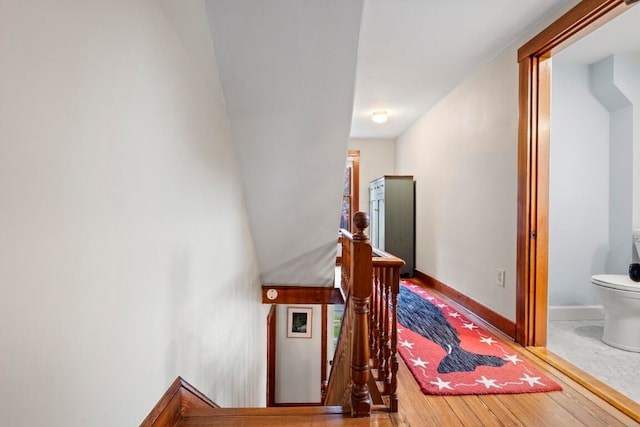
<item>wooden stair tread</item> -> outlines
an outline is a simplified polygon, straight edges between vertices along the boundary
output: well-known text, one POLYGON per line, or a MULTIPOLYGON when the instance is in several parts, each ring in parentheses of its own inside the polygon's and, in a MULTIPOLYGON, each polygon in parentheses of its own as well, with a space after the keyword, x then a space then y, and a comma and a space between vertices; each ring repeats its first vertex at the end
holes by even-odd
POLYGON ((393 426, 387 412, 373 412, 371 418, 351 418, 341 407, 333 406, 329 407, 319 406, 310 407, 280 407, 258 408, 197 408, 186 410, 183 414, 182 419, 175 424, 176 427, 202 426, 200 427, 213 426, 297 426, 303 425, 308 426, 393 426))
POLYGON ((342 416, 344 412, 343 408, 339 406, 283 406, 281 407, 255 407, 233 408, 196 408, 185 410, 182 416, 195 417, 211 416, 214 415, 219 417, 245 415, 284 416, 295 414, 298 415, 315 416, 324 415, 338 415, 342 416))

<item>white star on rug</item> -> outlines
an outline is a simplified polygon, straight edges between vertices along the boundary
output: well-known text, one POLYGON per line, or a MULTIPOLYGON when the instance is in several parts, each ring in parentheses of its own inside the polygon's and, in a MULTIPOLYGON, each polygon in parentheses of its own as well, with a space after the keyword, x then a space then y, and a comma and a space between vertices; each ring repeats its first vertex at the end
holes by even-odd
POLYGON ((398 333, 402 333, 404 330, 405 329, 399 328, 397 330, 398 333))
POLYGON ((448 314, 451 317, 456 318, 460 317, 460 314, 456 312, 452 312, 448 314))
POLYGON ((435 299, 434 297, 430 296, 426 297, 426 299, 430 301, 431 301, 435 299))
POLYGON ((477 326, 472 323, 463 323, 465 324, 461 327, 471 330, 478 328, 477 326))
POLYGON ((538 380, 542 377, 531 377, 527 374, 525 372, 524 376, 526 377, 522 378, 519 378, 519 379, 528 383, 529 383, 530 387, 533 387, 535 383, 536 384, 544 386, 544 384, 538 380))
POLYGON ((490 347, 493 343, 497 343, 498 341, 493 340, 492 337, 484 337, 480 339, 480 342, 483 342, 489 345, 490 347))
POLYGON ((511 355, 507 356, 505 353, 505 357, 504 359, 512 362, 514 365, 518 363, 518 362, 522 362, 522 360, 518 358, 516 354, 511 355))
POLYGON ((437 304, 437 307, 442 308, 444 308, 448 306, 445 304, 437 304))
POLYGON ((423 290, 419 290, 418 293, 420 294, 424 294, 427 293, 423 290))
POLYGON ((484 376, 482 376, 480 380, 476 380, 476 382, 484 384, 487 389, 491 388, 489 387, 501 388, 499 385, 495 384, 496 379, 488 379, 484 376))
POLYGON ((413 366, 419 366, 425 368, 426 368, 426 365, 430 362, 426 361, 422 361, 420 357, 416 358, 418 359, 409 359, 413 362, 413 366))
POLYGON ((449 386, 450 382, 442 381, 438 376, 437 381, 438 382, 432 381, 429 383, 438 386, 439 390, 441 390, 444 388, 450 389, 453 390, 453 389, 450 385, 449 386))
POLYGON ((416 343, 411 343, 406 340, 403 341, 399 343, 402 347, 406 347, 412 349, 413 349, 413 345, 416 343))

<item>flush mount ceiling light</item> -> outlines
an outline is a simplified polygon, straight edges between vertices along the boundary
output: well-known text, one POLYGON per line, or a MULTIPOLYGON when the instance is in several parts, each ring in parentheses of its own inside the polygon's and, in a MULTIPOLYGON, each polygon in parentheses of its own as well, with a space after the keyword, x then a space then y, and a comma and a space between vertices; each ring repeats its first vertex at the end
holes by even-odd
POLYGON ((378 123, 382 123, 386 122, 388 118, 387 113, 387 112, 383 110, 378 110, 380 111, 374 111, 372 114, 371 118, 373 122, 378 123))

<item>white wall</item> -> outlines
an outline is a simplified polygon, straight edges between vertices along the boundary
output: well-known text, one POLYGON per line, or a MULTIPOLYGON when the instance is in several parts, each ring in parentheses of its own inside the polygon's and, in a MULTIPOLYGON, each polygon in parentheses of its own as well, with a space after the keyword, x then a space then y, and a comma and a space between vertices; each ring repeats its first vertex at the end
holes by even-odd
POLYGON ((546 18, 525 30, 513 44, 444 98, 398 138, 395 173, 415 175, 416 182, 416 269, 430 275, 510 319, 515 320, 515 283, 516 262, 518 78, 517 49, 578 2, 568 1, 546 18), (506 269, 506 284, 504 288, 497 286, 497 268, 506 269))
POLYGON ((322 314, 320 305, 277 305, 276 360, 276 384, 275 399, 276 403, 319 403, 321 399, 321 370, 322 354, 321 350, 322 338, 322 314), (287 319, 289 307, 312 308, 311 331, 311 338, 287 338, 287 319))
POLYGON ((640 189, 636 179, 640 163, 633 158, 638 155, 638 132, 640 126, 635 105, 639 102, 640 80, 637 65, 620 55, 608 57, 590 65, 573 64, 554 60, 553 71, 550 165, 549 306, 583 306, 598 303, 590 281, 590 275, 608 273, 625 274, 633 254, 632 228, 634 211, 633 202, 640 189))
POLYGON ((617 55, 611 55, 590 65, 590 87, 592 92, 608 111, 610 115, 609 138, 610 165, 609 182, 609 250, 605 266, 607 272, 616 273, 623 273, 627 271, 631 258, 632 249, 633 185, 633 103, 626 93, 619 86, 620 76, 630 74, 632 78, 626 80, 633 82, 633 74, 638 74, 634 69, 620 73, 622 56, 617 55))
MULTIPOLYGON (((630 129, 633 149, 632 160, 632 184, 633 182, 632 195, 633 200, 632 207, 632 225, 633 229, 640 229, 640 56, 623 55, 619 54, 614 56, 614 77, 616 85, 632 105, 630 113, 631 124, 630 129)), ((640 255, 636 253, 636 257, 633 261, 637 262, 640 255)))
POLYGON ((3 425, 96 426, 129 426, 139 424, 178 374, 223 406, 248 406, 265 404, 266 309, 261 306, 257 266, 240 186, 239 177, 202 1, 181 2, 161 1, 58 2, 5 0, 0 3, 0 232, 0 411, 3 425))
POLYGON ((595 294, 590 283, 590 275, 606 273, 605 265, 610 250, 609 241, 609 179, 610 173, 609 150, 609 113, 590 92, 589 66, 553 61, 552 71, 551 138, 550 142, 549 239, 548 279, 549 305, 587 305, 596 303, 595 294))
POLYGON ((633 156, 633 105, 627 106, 610 112, 610 194, 609 205, 610 209, 609 236, 610 251, 606 266, 608 272, 626 274, 631 260, 632 250, 634 246, 632 237, 633 191, 633 166, 632 162, 633 156))
POLYGON ((368 188, 369 182, 385 174, 393 174, 395 169, 395 139, 377 139, 353 138, 349 140, 348 148, 351 150, 360 150, 359 199, 359 210, 369 212, 369 197, 368 188))
POLYGON ((511 319, 515 318, 515 278, 517 143, 517 67, 514 51, 510 49, 502 54, 475 76, 462 84, 421 118, 397 139, 396 173, 414 175, 416 182, 416 269, 432 276, 511 319), (506 288, 497 287, 496 280, 498 267, 506 270, 506 288))

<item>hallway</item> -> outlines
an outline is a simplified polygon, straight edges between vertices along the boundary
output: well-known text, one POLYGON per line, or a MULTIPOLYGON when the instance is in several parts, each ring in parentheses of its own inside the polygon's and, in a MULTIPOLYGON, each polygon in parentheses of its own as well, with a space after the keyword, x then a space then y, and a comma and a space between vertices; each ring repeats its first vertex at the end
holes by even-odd
MULTIPOLYGON (((584 382, 594 389, 605 391, 617 396, 630 412, 635 412, 634 416, 630 417, 601 398, 580 383, 543 360, 535 354, 545 355, 547 350, 534 348, 530 351, 512 342, 501 333, 439 293, 438 297, 446 300, 453 306, 457 306, 465 315, 501 339, 519 355, 533 364, 545 374, 562 386, 563 392, 500 395, 436 396, 423 395, 412 375, 401 358, 398 376, 399 412, 392 417, 395 426, 424 426, 428 425, 447 426, 553 426, 583 425, 592 426, 640 426, 640 405, 593 378, 583 375, 584 382)), ((582 376, 582 372, 561 359, 558 364, 564 372, 573 370, 582 376)), ((546 356, 553 361, 560 359, 551 354, 546 356)))

